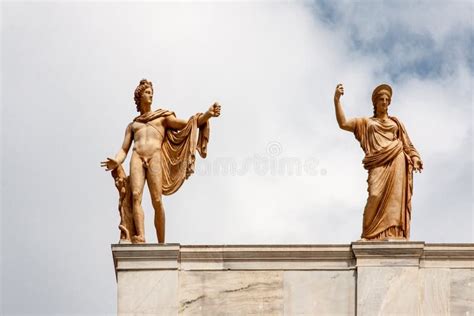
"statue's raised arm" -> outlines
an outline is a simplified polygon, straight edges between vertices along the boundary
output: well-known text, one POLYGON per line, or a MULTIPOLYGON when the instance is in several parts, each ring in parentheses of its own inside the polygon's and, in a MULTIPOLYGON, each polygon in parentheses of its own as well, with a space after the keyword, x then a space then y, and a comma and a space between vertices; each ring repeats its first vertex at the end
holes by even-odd
POLYGON ((336 116, 337 121, 340 128, 347 131, 354 132, 355 122, 353 119, 346 120, 345 116, 340 99, 343 94, 344 96, 344 89, 342 84, 337 84, 334 96, 334 101, 336 116))

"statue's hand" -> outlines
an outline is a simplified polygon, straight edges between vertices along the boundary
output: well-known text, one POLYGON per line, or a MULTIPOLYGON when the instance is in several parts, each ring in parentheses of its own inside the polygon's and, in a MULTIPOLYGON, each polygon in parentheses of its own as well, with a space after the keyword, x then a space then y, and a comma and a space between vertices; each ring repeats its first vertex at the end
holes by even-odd
POLYGON ((208 113, 211 117, 218 117, 220 114, 221 107, 219 103, 217 102, 216 102, 209 108, 208 113))
POLYGON ((344 88, 342 84, 338 84, 336 87, 334 98, 336 101, 340 101, 339 100, 342 95, 344 95, 344 88))
POLYGON ((419 172, 421 173, 423 169, 423 162, 417 157, 413 157, 412 159, 413 163, 413 167, 415 171, 415 172, 419 172))
POLYGON ((107 161, 102 161, 101 163, 101 167, 105 167, 106 169, 106 171, 108 171, 116 169, 119 165, 119 164, 116 160, 111 158, 107 158, 107 161))

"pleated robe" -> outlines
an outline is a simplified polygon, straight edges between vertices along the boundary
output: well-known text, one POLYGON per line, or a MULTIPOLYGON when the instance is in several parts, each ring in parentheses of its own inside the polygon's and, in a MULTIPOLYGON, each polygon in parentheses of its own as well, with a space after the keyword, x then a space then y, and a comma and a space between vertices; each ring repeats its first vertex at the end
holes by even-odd
POLYGON ((363 161, 364 168, 368 170, 368 197, 363 216, 363 226, 361 238, 369 239, 378 239, 382 240, 391 239, 409 239, 411 214, 411 200, 413 189, 413 167, 412 158, 419 155, 412 144, 404 127, 398 119, 393 117, 383 120, 373 117, 368 118, 357 118, 354 133, 362 148, 365 153, 365 157, 363 161))

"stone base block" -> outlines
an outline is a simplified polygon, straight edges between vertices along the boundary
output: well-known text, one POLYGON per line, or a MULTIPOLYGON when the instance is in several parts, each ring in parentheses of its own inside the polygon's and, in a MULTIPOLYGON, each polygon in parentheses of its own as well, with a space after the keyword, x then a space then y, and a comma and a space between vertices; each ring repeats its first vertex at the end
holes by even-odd
POLYGON ((350 245, 279 245, 225 246, 187 246, 176 244, 157 245, 153 244, 136 245, 118 244, 112 247, 118 286, 118 315, 474 315, 474 244, 426 244, 422 242, 397 242, 355 242, 350 245))

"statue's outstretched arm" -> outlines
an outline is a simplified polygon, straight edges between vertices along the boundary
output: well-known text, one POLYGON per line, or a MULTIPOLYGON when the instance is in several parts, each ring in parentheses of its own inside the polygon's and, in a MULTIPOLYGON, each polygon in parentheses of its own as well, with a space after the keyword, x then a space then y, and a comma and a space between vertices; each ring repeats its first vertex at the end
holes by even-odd
POLYGON ((165 122, 166 128, 178 129, 178 130, 182 129, 187 126, 187 121, 185 120, 176 118, 174 115, 168 115, 167 117, 166 115, 165 122))
POLYGON ((336 116, 337 121, 340 128, 347 131, 354 132, 355 126, 355 119, 352 119, 346 120, 344 112, 340 101, 340 97, 344 94, 344 89, 342 84, 338 84, 335 91, 334 100, 336 116))
MULTIPOLYGON (((197 123, 198 127, 199 127, 206 123, 211 117, 218 117, 220 114, 221 106, 216 101, 205 113, 199 116, 197 123)), ((166 127, 174 129, 181 129, 185 127, 187 125, 187 121, 180 119, 176 118, 174 115, 171 115, 167 116, 165 121, 166 127)))

